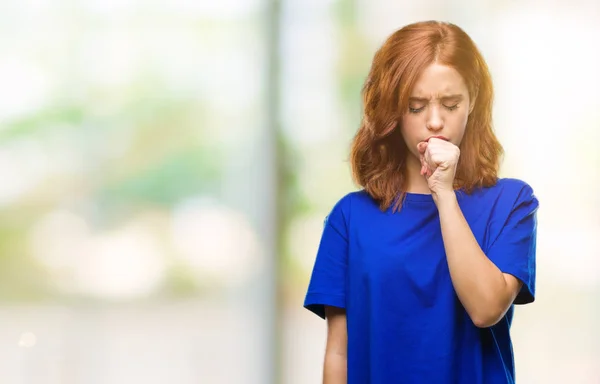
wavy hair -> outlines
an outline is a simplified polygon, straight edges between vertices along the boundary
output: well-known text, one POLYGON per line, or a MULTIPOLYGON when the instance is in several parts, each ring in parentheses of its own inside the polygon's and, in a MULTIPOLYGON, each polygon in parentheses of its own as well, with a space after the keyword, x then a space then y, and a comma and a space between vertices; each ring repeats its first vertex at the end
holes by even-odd
POLYGON ((460 147, 461 153, 457 167, 454 187, 470 194, 475 188, 495 185, 503 149, 493 131, 492 122, 493 87, 489 69, 476 45, 464 31, 454 24, 435 21, 426 21, 408 25, 393 33, 375 54, 370 71, 362 89, 363 115, 361 124, 352 142, 350 160, 353 178, 379 205, 382 210, 387 210, 392 204, 395 211, 400 210, 406 191, 406 156, 410 154, 402 138, 401 129, 402 116, 408 111, 408 100, 413 87, 420 74, 429 64, 436 63, 452 67, 462 76, 467 86, 472 105, 471 111, 460 147))

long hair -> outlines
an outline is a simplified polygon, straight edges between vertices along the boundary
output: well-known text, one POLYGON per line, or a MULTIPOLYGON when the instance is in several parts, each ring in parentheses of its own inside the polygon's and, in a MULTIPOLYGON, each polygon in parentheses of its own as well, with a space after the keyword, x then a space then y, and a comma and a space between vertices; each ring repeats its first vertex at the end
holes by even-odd
POLYGON ((393 210, 399 210, 406 192, 406 158, 409 153, 401 134, 402 117, 408 110, 408 99, 418 77, 427 66, 433 63, 449 66, 458 71, 466 83, 473 108, 469 116, 463 139, 460 145, 461 154, 458 162, 454 188, 470 193, 476 188, 495 185, 503 149, 493 131, 492 122, 493 87, 490 72, 480 52, 469 36, 460 28, 453 24, 435 21, 426 21, 408 25, 392 34, 375 54, 371 68, 362 90, 363 112, 362 122, 352 142, 350 157, 353 178, 379 205, 382 210, 386 210, 394 203, 393 210))

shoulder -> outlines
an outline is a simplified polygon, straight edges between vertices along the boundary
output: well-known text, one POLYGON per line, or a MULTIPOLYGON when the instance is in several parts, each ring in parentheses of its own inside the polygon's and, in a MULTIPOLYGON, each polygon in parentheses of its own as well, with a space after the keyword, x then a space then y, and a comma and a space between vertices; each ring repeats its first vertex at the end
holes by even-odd
POLYGON ((490 188, 498 188, 504 191, 509 192, 517 193, 518 194, 524 192, 529 193, 529 192, 533 193, 533 189, 531 185, 530 185, 525 181, 520 179, 512 178, 499 178, 495 186, 490 188))
POLYGON ((488 187, 478 188, 468 195, 462 195, 462 206, 469 215, 473 217, 487 217, 487 220, 493 223, 506 223, 509 217, 521 216, 528 217, 535 216, 539 203, 532 186, 524 180, 513 178, 501 178, 493 185, 488 187))
POLYGON ((490 187, 494 189, 498 199, 510 204, 512 209, 513 209, 524 203, 533 204, 536 209, 539 203, 532 186, 523 180, 514 178, 500 178, 494 187, 490 187))
POLYGON ((481 206, 489 207, 491 218, 493 222, 506 223, 510 218, 517 219, 534 218, 539 206, 539 202, 531 185, 523 180, 512 178, 503 178, 498 180, 495 185, 484 189, 480 192, 482 196, 481 206))
POLYGON ((342 197, 334 204, 332 209, 326 217, 325 223, 332 222, 347 225, 349 222, 352 215, 363 215, 371 209, 378 209, 377 204, 365 190, 359 190, 357 191, 353 191, 348 193, 342 197))
POLYGON ((534 200, 537 204, 537 198, 534 193, 533 187, 523 180, 514 178, 500 178, 494 185, 476 190, 472 193, 472 197, 476 199, 481 204, 499 204, 511 206, 525 200, 534 200))

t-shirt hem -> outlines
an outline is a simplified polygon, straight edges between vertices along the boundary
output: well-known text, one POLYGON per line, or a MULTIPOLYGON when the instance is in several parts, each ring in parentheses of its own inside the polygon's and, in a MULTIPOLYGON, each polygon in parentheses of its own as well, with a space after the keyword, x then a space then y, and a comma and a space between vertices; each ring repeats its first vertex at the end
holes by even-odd
POLYGON ((304 307, 317 315, 325 320, 325 311, 324 307, 329 306, 341 308, 346 308, 345 301, 345 297, 341 295, 335 295, 319 293, 308 293, 304 303, 304 307))
POLYGON ((516 272, 511 272, 510 269, 506 269, 500 268, 501 272, 512 275, 513 276, 523 283, 523 286, 517 295, 517 296, 513 302, 513 304, 518 305, 523 305, 531 303, 535 301, 535 296, 529 282, 529 278, 520 274, 516 272))

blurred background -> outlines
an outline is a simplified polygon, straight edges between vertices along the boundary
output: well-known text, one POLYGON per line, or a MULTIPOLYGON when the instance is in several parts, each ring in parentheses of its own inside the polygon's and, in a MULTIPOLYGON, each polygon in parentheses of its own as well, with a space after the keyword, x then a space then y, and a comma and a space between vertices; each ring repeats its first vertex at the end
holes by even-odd
POLYGON ((537 302, 517 309, 513 331, 519 383, 600 384, 600 170, 600 72, 600 3, 596 1, 460 1, 307 0, 1 0, 0 9, 0 293, 0 384, 119 384, 124 383, 295 384, 320 382, 326 323, 301 307, 326 214, 337 200, 356 187, 351 181, 347 159, 350 141, 360 122, 360 90, 374 53, 387 36, 406 23, 438 18, 458 24, 472 36, 488 61, 496 84, 495 127, 506 151, 501 175, 523 179, 532 185, 542 205, 539 213, 537 302))

